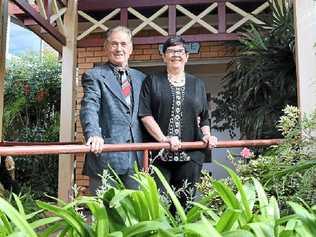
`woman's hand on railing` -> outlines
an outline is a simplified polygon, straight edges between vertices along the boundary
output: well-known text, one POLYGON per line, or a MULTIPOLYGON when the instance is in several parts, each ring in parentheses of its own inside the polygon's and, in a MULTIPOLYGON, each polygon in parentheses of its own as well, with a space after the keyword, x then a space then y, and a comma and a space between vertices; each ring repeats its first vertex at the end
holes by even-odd
POLYGON ((203 135, 202 140, 204 142, 208 144, 208 148, 211 149, 217 146, 218 141, 217 137, 209 135, 210 134, 205 134, 207 135, 203 135))
POLYGON ((168 137, 163 137, 165 138, 160 141, 162 142, 166 142, 170 143, 170 150, 172 151, 176 151, 180 149, 181 147, 181 143, 180 139, 176 136, 166 136, 168 137))

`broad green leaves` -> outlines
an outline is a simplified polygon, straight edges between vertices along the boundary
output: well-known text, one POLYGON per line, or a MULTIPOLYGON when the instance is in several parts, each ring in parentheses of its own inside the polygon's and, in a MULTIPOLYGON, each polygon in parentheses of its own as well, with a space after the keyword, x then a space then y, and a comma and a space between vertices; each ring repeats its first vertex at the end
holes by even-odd
POLYGON ((59 232, 58 236, 89 237, 205 237, 211 236, 216 237, 266 237, 270 236, 281 237, 303 236, 308 237, 316 236, 316 207, 305 208, 294 202, 289 203, 295 214, 281 217, 277 201, 274 197, 268 198, 260 182, 255 178, 249 183, 243 184, 239 177, 230 169, 225 167, 237 189, 237 194, 221 180, 214 181, 213 185, 216 193, 224 201, 224 209, 222 213, 216 213, 207 205, 212 195, 204 197, 200 201, 192 203, 193 207, 186 213, 180 203, 175 194, 158 169, 154 167, 154 170, 164 186, 175 206, 180 219, 170 215, 159 195, 156 183, 152 177, 145 173, 138 172, 134 177, 140 183, 139 190, 126 190, 120 186, 107 188, 102 197, 79 197, 69 204, 61 202, 57 205, 38 201, 38 206, 44 210, 50 212, 50 216, 30 223, 30 219, 38 213, 25 214, 23 206, 18 197, 14 196, 17 210, 6 201, 0 198, 0 237, 9 236, 48 237, 59 232), (85 217, 80 211, 84 207, 89 214, 85 217))

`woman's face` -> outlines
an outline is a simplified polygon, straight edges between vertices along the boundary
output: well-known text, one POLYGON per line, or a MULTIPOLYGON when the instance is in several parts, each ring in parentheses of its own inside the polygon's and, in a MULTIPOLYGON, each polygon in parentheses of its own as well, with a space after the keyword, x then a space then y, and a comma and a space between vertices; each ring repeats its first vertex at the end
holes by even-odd
POLYGON ((174 46, 168 47, 166 51, 163 55, 163 59, 165 63, 166 63, 168 68, 171 68, 177 70, 184 70, 184 67, 188 60, 189 55, 187 54, 185 50, 184 45, 178 45, 174 46))

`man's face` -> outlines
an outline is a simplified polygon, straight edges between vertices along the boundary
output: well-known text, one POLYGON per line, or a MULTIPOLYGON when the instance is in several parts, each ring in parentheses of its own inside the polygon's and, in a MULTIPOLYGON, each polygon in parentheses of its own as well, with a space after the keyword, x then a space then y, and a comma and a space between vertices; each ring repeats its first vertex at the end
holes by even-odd
POLYGON ((167 66, 171 68, 184 68, 184 67, 188 60, 188 56, 189 57, 185 50, 184 45, 178 45, 174 46, 168 47, 166 51, 163 55, 163 59, 167 66))
POLYGON ((133 48, 132 43, 128 35, 124 32, 120 31, 116 31, 111 34, 106 43, 105 48, 110 62, 116 65, 123 67, 127 66, 128 62, 128 60, 132 52, 133 48))

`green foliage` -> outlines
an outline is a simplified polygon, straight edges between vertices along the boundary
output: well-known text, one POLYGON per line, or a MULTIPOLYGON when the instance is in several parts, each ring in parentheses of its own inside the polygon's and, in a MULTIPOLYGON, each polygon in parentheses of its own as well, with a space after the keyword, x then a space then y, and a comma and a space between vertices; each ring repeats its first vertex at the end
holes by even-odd
MULTIPOLYGON (((26 55, 10 60, 8 64, 5 80, 4 111, 4 125, 3 129, 4 133, 4 140, 9 141, 21 141, 25 142, 38 141, 58 141, 59 133, 59 116, 60 98, 61 66, 56 55, 47 51, 42 56, 33 54, 26 55)), ((56 195, 57 191, 58 163, 56 156, 50 155, 51 156, 21 157, 15 158, 16 166, 16 176, 18 183, 31 187, 35 194, 36 198, 43 197, 44 192, 50 195, 56 195)))
POLYGON ((5 92, 4 99, 5 103, 4 120, 4 135, 5 139, 17 140, 34 139, 38 139, 43 140, 45 131, 55 124, 56 114, 59 110, 60 94, 60 82, 61 66, 56 55, 47 52, 42 57, 34 54, 25 55, 21 57, 12 59, 8 64, 5 80, 5 92), (23 131, 20 128, 28 128, 23 131), (26 134, 33 134, 32 136, 26 134))
POLYGON ((138 172, 135 176, 140 185, 139 190, 127 190, 118 185, 114 186, 104 183, 103 194, 96 197, 79 197, 67 204, 60 201, 58 205, 40 201, 36 202, 40 208, 50 212, 49 216, 36 220, 32 219, 38 212, 28 214, 17 196, 13 196, 17 205, 16 209, 6 201, 0 198, 0 236, 50 236, 54 235, 61 236, 88 237, 130 237, 134 236, 141 237, 153 236, 158 237, 207 237, 211 236, 226 237, 243 236, 247 237, 284 236, 314 236, 316 232, 316 207, 302 206, 294 202, 289 203, 295 214, 281 217, 278 205, 275 198, 267 196, 261 183, 255 178, 245 184, 231 169, 224 167, 231 177, 232 182, 235 187, 235 191, 221 181, 214 181, 215 192, 225 202, 222 214, 213 213, 213 210, 205 205, 210 198, 206 195, 202 200, 194 204, 192 208, 185 214, 171 188, 158 169, 154 169, 175 205, 181 219, 175 219, 169 212, 160 198, 156 183, 150 175, 138 172), (84 214, 82 206, 89 210, 88 220, 84 214))
POLYGON ((272 16, 269 24, 262 26, 256 26, 252 25, 242 33, 242 37, 240 41, 238 56, 233 60, 228 69, 228 72, 223 80, 223 89, 213 101, 216 105, 216 109, 212 113, 214 128, 221 131, 228 129, 232 137, 236 135, 234 132, 235 128, 240 128, 241 138, 246 139, 267 138, 280 137, 280 133, 276 129, 274 125, 278 120, 286 104, 297 105, 296 88, 296 71, 293 50, 294 52, 294 46, 293 13, 291 5, 288 7, 284 0, 280 5, 277 1, 273 1, 272 16))
MULTIPOLYGON (((286 203, 289 201, 297 201, 303 199, 307 204, 311 206, 316 204, 316 138, 313 132, 316 128, 316 111, 309 115, 301 115, 300 111, 295 107, 291 106, 287 106, 284 110, 284 114, 278 122, 277 127, 284 137, 283 143, 277 146, 272 147, 261 155, 249 159, 239 158, 229 153, 229 157, 235 165, 237 173, 241 176, 242 180, 249 181, 254 177, 264 184, 265 189, 269 196, 276 196, 282 213, 289 213, 291 210, 286 203)), ((211 177, 204 176, 201 183, 198 186, 199 190, 205 193, 211 192, 215 188, 209 184, 211 177)), ((221 205, 215 199, 210 203, 217 204, 216 208, 221 211, 221 205)))

